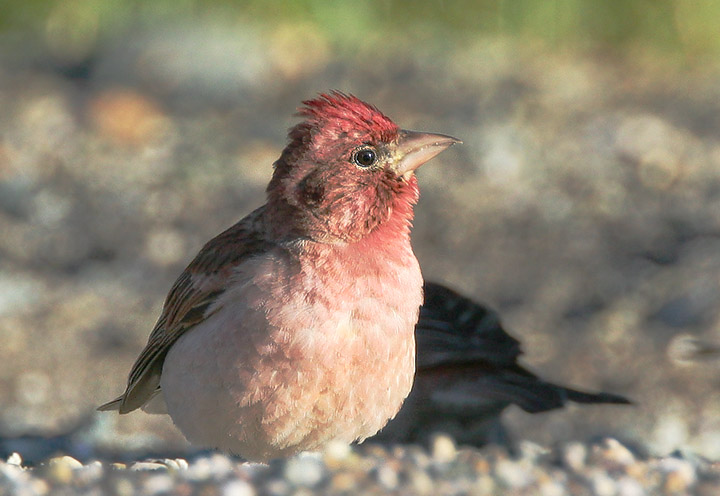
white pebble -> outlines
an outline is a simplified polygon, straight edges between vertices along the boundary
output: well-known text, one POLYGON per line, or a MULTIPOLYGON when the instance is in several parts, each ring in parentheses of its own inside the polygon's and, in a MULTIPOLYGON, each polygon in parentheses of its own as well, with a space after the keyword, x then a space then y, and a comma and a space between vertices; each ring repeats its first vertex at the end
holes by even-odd
POLYGON ((61 484, 69 484, 73 477, 76 470, 82 469, 82 464, 77 460, 69 456, 58 456, 49 460, 47 466, 47 477, 61 484))
POLYGON ((429 495, 433 493, 433 481, 427 473, 421 470, 412 470, 408 475, 413 493, 420 495, 429 495))
POLYGON ((185 475, 187 479, 192 480, 198 481, 205 480, 209 479, 212 473, 213 468, 210 459, 206 457, 202 457, 195 460, 189 467, 185 475))
POLYGON ((348 443, 335 440, 330 442, 325 446, 324 453, 325 457, 334 460, 345 460, 350 454, 352 450, 348 443))
POLYGON ((587 456, 587 449, 585 445, 579 442, 571 442, 564 446, 562 453, 562 459, 566 467, 567 467, 577 472, 581 470, 585 465, 587 456))
POLYGON ((18 480, 24 476, 25 469, 18 465, 12 464, 8 464, 1 462, 0 463, 0 479, 5 478, 11 481, 18 480))
POLYGON ((255 496, 256 493, 253 487, 247 482, 243 480, 233 480, 228 482, 223 486, 222 491, 222 496, 255 496))
POLYGON ((164 464, 167 468, 173 470, 177 471, 189 468, 188 467, 188 462, 182 459, 163 459, 158 461, 158 463, 164 464))
POLYGON ((231 461, 227 456, 219 454, 214 454, 209 457, 200 458, 194 461, 187 469, 186 477, 191 480, 199 480, 220 479, 226 477, 233 469, 233 465, 231 461))
POLYGON ((164 470, 168 470, 168 466, 162 463, 157 462, 153 462, 147 461, 149 462, 136 462, 131 465, 129 470, 136 471, 145 471, 164 470))
POLYGON ((539 492, 541 496, 565 496, 567 493, 566 488, 560 483, 556 481, 548 481, 540 485, 539 492))
POLYGON ((265 483, 264 492, 270 496, 282 496, 286 495, 290 493, 290 489, 286 481, 281 479, 270 480, 265 483))
POLYGON ((149 477, 145 480, 143 486, 145 491, 144 492, 151 495, 165 493, 170 493, 173 489, 173 480, 171 476, 167 474, 158 474, 149 477))
MULTIPOLYGON (((35 496, 42 496, 49 493, 50 489, 49 485, 47 481, 42 479, 33 479, 28 481, 27 488, 30 491, 26 493, 35 496)), ((19 496, 23 494, 20 490, 14 495, 19 496)))
POLYGON ((121 478, 116 478, 112 484, 111 488, 113 493, 118 496, 132 496, 136 494, 136 491, 131 481, 127 479, 121 478))
POLYGON ((636 480, 628 476, 624 476, 619 480, 617 482, 617 496, 645 496, 646 493, 641 484, 636 480))
POLYGON ((77 469, 81 469, 83 466, 81 462, 74 458, 70 456, 65 455, 65 456, 56 457, 49 460, 49 465, 52 466, 56 464, 61 464, 73 470, 77 469))
POLYGON ((595 470, 590 477, 590 481, 593 492, 596 496, 614 496, 616 493, 616 485, 614 480, 606 473, 600 470, 595 470))
POLYGON ((454 461, 457 455, 457 449, 454 441, 450 436, 443 434, 439 434, 434 436, 431 442, 431 450, 433 461, 441 463, 448 463, 454 461))
POLYGON ((291 483, 298 486, 312 487, 319 483, 323 479, 324 473, 324 468, 321 462, 317 457, 307 453, 301 453, 301 454, 287 461, 284 472, 286 479, 291 483))
POLYGON ((601 447, 596 447, 595 451, 600 454, 603 460, 615 464, 622 466, 628 466, 635 463, 635 458, 630 450, 615 439, 611 438, 607 438, 603 440, 601 447))
POLYGON ((20 466, 22 465, 22 458, 20 454, 16 452, 13 452, 7 459, 7 464, 11 465, 20 466))
POLYGON ((472 494, 480 496, 493 496, 499 493, 495 484, 495 483, 491 477, 486 475, 482 475, 473 483, 472 488, 472 494))
POLYGON ((209 460, 211 465, 212 474, 214 478, 222 478, 227 476, 233 469, 233 464, 231 460, 228 456, 216 453, 211 456, 209 460))
POLYGON ((531 483, 533 478, 529 471, 520 464, 507 459, 502 459, 497 462, 495 466, 495 473, 498 478, 505 485, 511 488, 520 488, 525 487, 531 483))
POLYGON ((377 476, 378 482, 382 485, 384 489, 392 491, 398 487, 399 481, 397 472, 387 465, 383 465, 378 468, 377 472, 377 476))

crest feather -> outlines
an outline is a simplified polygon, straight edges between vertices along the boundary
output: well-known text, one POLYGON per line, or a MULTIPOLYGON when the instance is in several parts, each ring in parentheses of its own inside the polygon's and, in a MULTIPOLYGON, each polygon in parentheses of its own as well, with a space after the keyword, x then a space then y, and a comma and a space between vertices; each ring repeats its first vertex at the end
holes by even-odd
POLYGON ((317 130, 324 129, 330 126, 335 127, 340 132, 360 132, 374 135, 384 141, 391 141, 397 134, 399 127, 376 107, 361 100, 353 95, 334 90, 328 93, 324 93, 313 99, 303 101, 304 106, 298 109, 297 115, 306 119, 297 126, 309 130, 317 130))

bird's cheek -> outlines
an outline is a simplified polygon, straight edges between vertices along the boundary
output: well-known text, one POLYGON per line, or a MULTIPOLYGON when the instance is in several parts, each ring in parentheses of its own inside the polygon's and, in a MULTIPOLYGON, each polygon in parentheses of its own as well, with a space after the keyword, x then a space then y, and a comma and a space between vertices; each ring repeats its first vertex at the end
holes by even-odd
POLYGON ((312 208, 316 207, 323 203, 325 196, 325 187, 321 184, 309 184, 299 190, 299 199, 301 204, 307 207, 312 208))

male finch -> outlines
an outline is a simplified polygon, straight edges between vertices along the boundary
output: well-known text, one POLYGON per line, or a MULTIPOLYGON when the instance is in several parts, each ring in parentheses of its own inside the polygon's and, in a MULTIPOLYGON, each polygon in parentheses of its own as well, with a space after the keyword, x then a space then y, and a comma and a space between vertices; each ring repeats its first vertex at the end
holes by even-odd
POLYGON ((372 436, 396 414, 411 388, 415 369, 414 327, 422 300, 422 276, 409 241, 413 209, 419 193, 414 170, 459 140, 448 136, 402 130, 376 108, 352 96, 334 92, 306 102, 298 114, 305 119, 289 131, 289 142, 274 166, 274 173, 267 189, 267 203, 207 243, 171 288, 161 315, 130 374, 125 393, 99 408, 127 413, 138 408, 166 411, 191 443, 229 451, 250 460, 263 461, 317 448, 333 438, 348 442, 372 436))

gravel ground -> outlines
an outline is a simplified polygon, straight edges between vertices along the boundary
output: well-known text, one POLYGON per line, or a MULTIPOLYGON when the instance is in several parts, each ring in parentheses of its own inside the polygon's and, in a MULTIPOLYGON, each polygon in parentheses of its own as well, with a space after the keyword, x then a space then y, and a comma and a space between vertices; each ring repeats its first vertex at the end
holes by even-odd
POLYGON ((20 495, 108 494, 127 495, 195 494, 224 496, 342 494, 459 495, 496 495, 500 494, 556 496, 567 495, 616 495, 621 496, 698 494, 715 496, 720 490, 720 464, 697 458, 685 458, 678 454, 660 458, 639 459, 625 446, 611 437, 594 444, 568 443, 552 451, 527 441, 521 445, 519 455, 510 457, 505 450, 493 446, 480 451, 473 449, 458 449, 451 438, 439 434, 433 439, 429 451, 416 446, 397 446, 389 450, 377 445, 369 445, 356 449, 343 445, 329 445, 322 453, 303 453, 288 460, 275 462, 268 465, 243 463, 221 454, 199 456, 189 461, 181 458, 138 461, 131 463, 111 463, 94 460, 84 464, 69 456, 57 456, 34 468, 24 468, 21 456, 16 453, 0 464, 0 491, 20 495))
POLYGON ((681 66, 640 50, 622 58, 552 52, 544 47, 498 39, 471 40, 453 47, 399 44, 383 52, 340 58, 317 36, 294 48, 276 33, 215 31, 208 40, 201 26, 139 32, 107 42, 88 58, 70 63, 29 45, 0 40, 0 336, 0 455, 9 461, 0 466, 0 491, 57 494, 55 486, 91 493, 98 482, 118 493, 159 493, 176 483, 179 491, 236 494, 302 494, 318 488, 339 492, 360 473, 376 491, 420 486, 431 493, 475 490, 491 494, 495 486, 538 494, 644 494, 638 487, 680 494, 689 487, 712 494, 718 479, 712 460, 720 459, 719 361, 715 348, 720 335, 720 71, 710 66, 681 66), (548 380, 586 389, 611 391, 634 399, 635 407, 574 407, 535 416, 510 408, 503 420, 516 439, 557 447, 511 458, 494 448, 459 451, 442 461, 415 448, 359 448, 351 453, 302 457, 270 467, 246 466, 218 455, 204 456, 190 449, 165 416, 93 414, 94 407, 121 392, 129 367, 144 343, 169 286, 202 243, 262 203, 271 164, 282 149, 291 113, 301 100, 335 87, 375 103, 404 127, 446 133, 465 140, 419 174, 423 196, 417 208, 413 242, 426 278, 444 283, 495 308, 526 351, 524 364, 548 380), (179 461, 125 470, 110 462, 144 460, 149 456, 189 458, 189 468, 179 461), (316 480, 293 481, 296 466, 315 467, 316 480), (623 446, 633 446, 627 462, 607 461, 606 451, 628 452, 623 446), (679 449, 687 458, 664 458, 679 449))

